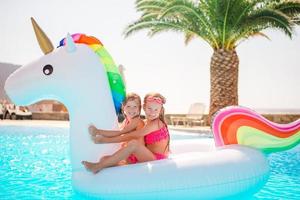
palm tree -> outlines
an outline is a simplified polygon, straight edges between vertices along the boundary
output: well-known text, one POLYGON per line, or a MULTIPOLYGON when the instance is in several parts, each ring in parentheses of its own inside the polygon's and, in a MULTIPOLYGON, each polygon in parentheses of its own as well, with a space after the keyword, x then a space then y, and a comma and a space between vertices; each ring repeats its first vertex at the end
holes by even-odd
POLYGON ((186 44, 195 38, 200 38, 207 42, 213 49, 214 52, 211 58, 210 69, 210 82, 211 86, 210 93, 210 104, 209 119, 217 111, 225 106, 234 105, 238 105, 238 81, 239 59, 235 48, 243 41, 252 36, 262 36, 268 38, 262 31, 269 28, 281 31, 289 37, 292 37, 295 26, 300 24, 300 2, 289 0, 136 0, 136 7, 137 11, 141 12, 141 17, 136 21, 129 25, 125 30, 125 37, 140 30, 149 30, 148 35, 152 36, 158 33, 166 31, 184 32, 186 44))

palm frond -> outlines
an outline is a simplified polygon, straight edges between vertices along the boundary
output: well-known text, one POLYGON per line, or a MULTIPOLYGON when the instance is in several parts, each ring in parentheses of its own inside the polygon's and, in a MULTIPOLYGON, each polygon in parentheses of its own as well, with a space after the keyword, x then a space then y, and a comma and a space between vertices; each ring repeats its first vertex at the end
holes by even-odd
POLYGON ((196 34, 188 33, 186 33, 185 36, 185 41, 184 42, 186 46, 191 40, 192 40, 196 38, 196 34))
MULTIPOLYGON (((235 48, 244 41, 250 39, 252 37, 257 37, 257 36, 266 38, 267 39, 270 41, 271 41, 271 38, 267 35, 262 32, 256 32, 252 31, 254 32, 250 32, 243 38, 236 43, 234 43, 234 47, 231 48, 235 48)), ((231 45, 233 45, 232 43, 231 45)))
POLYGON ((300 25, 299 21, 300 15, 300 1, 296 2, 297 1, 285 1, 279 4, 272 5, 273 9, 280 11, 291 18, 292 21, 296 24, 300 25))
POLYGON ((168 1, 167 0, 163 1, 157 0, 141 0, 136 4, 136 8, 138 12, 139 11, 146 13, 144 14, 151 13, 159 13, 163 7, 165 7, 168 3, 168 1))
POLYGON ((292 37, 295 25, 300 25, 300 0, 290 0, 136 0, 136 9, 141 13, 141 17, 137 20, 129 25, 124 32, 126 38, 133 33, 142 30, 148 30, 148 36, 152 37, 157 34, 168 31, 182 32, 185 36, 185 42, 186 44, 194 38, 198 36, 206 41, 215 49, 223 48, 229 50, 235 48, 237 43, 254 36, 261 36, 269 38, 261 32, 269 28, 278 30, 290 37, 292 37))
POLYGON ((262 9, 254 13, 248 17, 246 24, 248 26, 256 26, 265 28, 272 28, 277 29, 284 32, 284 33, 290 37, 292 36, 293 23, 289 17, 283 13, 276 10, 272 10, 267 8, 268 9, 262 9))
MULTIPOLYGON (((213 42, 210 43, 215 44, 212 46, 218 46, 218 43, 215 36, 213 30, 212 32, 212 27, 207 20, 206 16, 205 15, 202 11, 203 10, 198 9, 198 4, 192 1, 184 0, 173 0, 173 1, 165 6, 160 15, 159 18, 160 19, 171 17, 172 18, 182 18, 188 21, 194 22, 193 24, 198 26, 198 28, 202 32, 208 33, 209 34, 204 36, 207 37, 213 42)), ((198 36, 202 37, 202 34, 198 36)))

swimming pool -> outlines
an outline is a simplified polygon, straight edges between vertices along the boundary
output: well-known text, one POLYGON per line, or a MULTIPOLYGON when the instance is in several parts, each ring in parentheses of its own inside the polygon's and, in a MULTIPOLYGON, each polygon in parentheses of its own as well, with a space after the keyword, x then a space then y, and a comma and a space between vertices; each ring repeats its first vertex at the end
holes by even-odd
MULTIPOLYGON (((72 190, 71 179, 71 167, 69 157, 69 128, 13 126, 0 126, 0 199, 82 199, 84 198, 72 190)), ((256 194, 247 198, 250 199, 300 199, 300 146, 285 152, 271 154, 268 158, 271 168, 270 178, 266 185, 256 194)), ((175 140, 208 137, 204 135, 188 134, 172 131, 171 137, 175 140)))

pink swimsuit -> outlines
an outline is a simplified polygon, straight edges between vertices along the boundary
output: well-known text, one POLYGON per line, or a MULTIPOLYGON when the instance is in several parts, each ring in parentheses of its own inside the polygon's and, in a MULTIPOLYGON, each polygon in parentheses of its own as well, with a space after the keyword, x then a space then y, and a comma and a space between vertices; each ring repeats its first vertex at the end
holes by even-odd
MULTIPOLYGON (((152 132, 144 136, 145 145, 146 144, 153 144, 162 140, 170 138, 169 137, 169 133, 166 125, 160 129, 152 132)), ((168 155, 158 153, 154 153, 153 151, 154 157, 155 155, 155 160, 159 160, 164 159, 168 157, 168 155)), ((138 159, 132 153, 128 158, 129 162, 133 164, 138 162, 138 159)))

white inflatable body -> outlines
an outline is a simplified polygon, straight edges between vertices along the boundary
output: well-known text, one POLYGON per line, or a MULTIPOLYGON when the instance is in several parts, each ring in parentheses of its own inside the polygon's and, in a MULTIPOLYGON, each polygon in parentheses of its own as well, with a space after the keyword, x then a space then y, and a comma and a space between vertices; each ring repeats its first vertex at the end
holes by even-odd
POLYGON ((268 173, 268 166, 265 156, 259 151, 249 148, 238 146, 230 146, 218 149, 215 148, 213 142, 205 143, 197 140, 188 142, 173 143, 171 158, 163 160, 118 167, 107 168, 95 175, 87 171, 81 164, 81 160, 97 161, 101 156, 111 154, 119 148, 119 144, 94 144, 88 133, 88 125, 93 124, 102 129, 115 129, 117 125, 117 119, 106 74, 97 56, 88 46, 81 44, 71 44, 55 50, 36 61, 20 68, 7 79, 5 89, 8 95, 14 103, 21 105, 28 105, 44 99, 51 99, 60 101, 67 107, 70 115, 70 133, 72 176, 73 186, 77 191, 104 199, 143 199, 166 198, 180 199, 185 198, 213 198, 234 195, 251 190, 257 190, 266 180, 268 173), (49 64, 53 69, 49 74, 49 64))
POLYGON ((223 148, 215 149, 213 140, 197 139, 189 139, 191 140, 176 141, 172 142, 171 148, 173 153, 170 158, 163 160, 149 162, 132 165, 108 168, 95 175, 82 170, 73 172, 73 184, 77 191, 93 196, 98 196, 102 199, 211 199, 227 197, 245 193, 250 194, 261 188, 268 178, 269 166, 263 154, 255 149, 234 145, 223 148))

